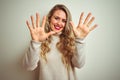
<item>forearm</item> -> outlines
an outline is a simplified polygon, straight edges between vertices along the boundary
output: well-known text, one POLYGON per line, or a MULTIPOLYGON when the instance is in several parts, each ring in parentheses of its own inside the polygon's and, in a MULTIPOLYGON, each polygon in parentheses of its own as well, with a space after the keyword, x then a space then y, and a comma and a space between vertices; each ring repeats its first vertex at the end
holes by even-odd
POLYGON ((38 42, 36 42, 32 40, 30 44, 30 46, 27 51, 24 57, 23 62, 23 66, 28 70, 34 70, 37 66, 40 56, 39 57, 40 51, 40 43, 38 42))
POLYGON ((72 58, 72 62, 73 66, 79 68, 83 67, 83 66, 85 63, 85 56, 84 49, 85 43, 82 41, 84 40, 76 39, 76 43, 77 51, 72 58))

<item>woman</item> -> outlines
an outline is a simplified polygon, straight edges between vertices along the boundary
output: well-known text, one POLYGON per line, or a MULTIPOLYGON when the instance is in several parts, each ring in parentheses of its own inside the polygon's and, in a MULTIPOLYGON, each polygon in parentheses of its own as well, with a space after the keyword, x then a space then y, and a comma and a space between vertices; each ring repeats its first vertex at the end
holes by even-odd
POLYGON ((51 9, 47 16, 44 16, 41 27, 40 26, 40 17, 38 13, 36 13, 36 23, 33 16, 31 16, 31 18, 32 26, 27 20, 26 23, 30 31, 31 36, 32 38, 30 46, 26 54, 25 55, 24 62, 23 60, 25 66, 27 70, 34 70, 39 64, 39 80, 76 80, 75 72, 75 68, 81 68, 84 64, 85 60, 85 57, 83 53, 83 49, 84 43, 82 43, 83 39, 87 36, 89 32, 96 28, 97 25, 92 26, 94 27, 89 27, 93 21, 95 17, 91 17, 91 13, 88 14, 84 22, 83 21, 82 22, 84 13, 81 14, 78 26, 77 27, 75 26, 74 25, 72 21, 71 15, 68 9, 65 5, 59 4, 57 4, 51 9))

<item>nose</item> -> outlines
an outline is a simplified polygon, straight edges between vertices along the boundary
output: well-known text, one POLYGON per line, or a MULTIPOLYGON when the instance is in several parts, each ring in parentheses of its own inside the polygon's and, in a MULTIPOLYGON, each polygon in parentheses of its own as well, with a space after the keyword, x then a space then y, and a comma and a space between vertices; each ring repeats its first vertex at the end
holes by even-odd
POLYGON ((60 19, 58 22, 58 25, 62 25, 62 21, 60 19))

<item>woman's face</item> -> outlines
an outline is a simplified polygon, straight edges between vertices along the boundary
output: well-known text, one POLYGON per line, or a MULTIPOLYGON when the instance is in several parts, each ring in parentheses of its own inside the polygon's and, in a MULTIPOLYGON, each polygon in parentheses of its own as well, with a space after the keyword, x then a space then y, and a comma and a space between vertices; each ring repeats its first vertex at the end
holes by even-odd
POLYGON ((50 22, 50 26, 52 30, 58 33, 62 31, 64 28, 66 24, 66 15, 64 11, 62 10, 56 10, 51 17, 50 22))

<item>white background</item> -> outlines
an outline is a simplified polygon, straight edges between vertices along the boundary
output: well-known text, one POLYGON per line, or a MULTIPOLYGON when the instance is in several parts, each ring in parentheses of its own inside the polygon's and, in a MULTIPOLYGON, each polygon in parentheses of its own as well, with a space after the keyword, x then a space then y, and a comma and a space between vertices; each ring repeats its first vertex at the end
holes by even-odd
POLYGON ((120 80, 120 42, 119 38, 120 32, 119 34, 120 26, 120 1, 118 0, 0 0, 0 80, 35 80, 35 74, 37 72, 28 72, 23 69, 21 63, 24 53, 28 47, 31 39, 28 28, 27 28, 26 24, 26 20, 30 20, 29 16, 34 15, 35 17, 35 13, 38 12, 41 14, 41 18, 43 17, 42 16, 47 14, 50 9, 56 4, 60 3, 64 4, 68 7, 71 12, 73 19, 74 23, 77 25, 79 19, 80 13, 84 11, 86 16, 88 12, 91 12, 95 18, 96 18, 94 23, 97 23, 99 26, 92 32, 91 32, 85 40, 86 44, 85 50, 86 58, 86 62, 85 66, 81 69, 76 71, 78 72, 77 73, 79 80, 120 80))

